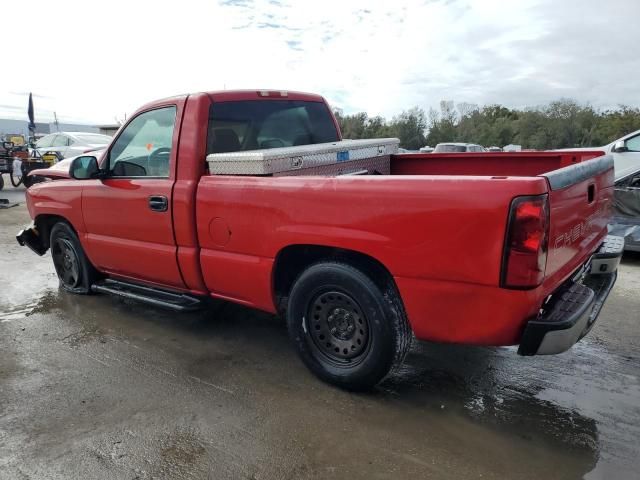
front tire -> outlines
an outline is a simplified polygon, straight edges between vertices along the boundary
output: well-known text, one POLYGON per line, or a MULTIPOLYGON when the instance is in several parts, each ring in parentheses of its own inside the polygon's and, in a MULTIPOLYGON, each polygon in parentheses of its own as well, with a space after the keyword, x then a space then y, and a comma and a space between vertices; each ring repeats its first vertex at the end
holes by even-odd
POLYGON ((78 294, 89 294, 91 291, 91 286, 97 278, 97 272, 86 257, 79 240, 75 232, 70 225, 64 222, 58 222, 52 228, 50 234, 50 247, 54 265, 62 288, 67 291, 78 294))
POLYGON ((376 385, 393 369, 401 364, 410 346, 411 333, 395 288, 391 285, 383 291, 363 272, 345 263, 323 262, 310 267, 302 273, 295 283, 290 294, 287 312, 287 321, 290 336, 302 360, 312 372, 324 381, 349 390, 366 390, 376 385))

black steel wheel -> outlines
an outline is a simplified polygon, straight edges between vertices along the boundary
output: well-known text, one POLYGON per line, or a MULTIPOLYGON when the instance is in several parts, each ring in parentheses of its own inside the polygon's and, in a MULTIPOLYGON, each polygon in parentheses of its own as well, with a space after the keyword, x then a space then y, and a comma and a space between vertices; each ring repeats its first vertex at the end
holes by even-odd
POLYGON ((317 295, 309 304, 309 308, 307 314, 310 345, 320 353, 326 356, 328 360, 337 364, 353 364, 358 362, 366 352, 369 342, 369 323, 357 302, 348 294, 341 290, 331 289, 317 295))
POLYGON ((50 235, 50 247, 54 265, 57 274, 62 288, 72 293, 85 294, 90 293, 91 284, 97 279, 97 273, 95 269, 88 260, 83 250, 76 233, 70 225, 64 222, 58 222, 52 227, 50 235))
POLYGON ((377 384, 393 369, 401 364, 411 343, 411 333, 399 298, 392 283, 383 289, 374 282, 363 272, 346 263, 323 262, 311 266, 302 273, 295 282, 290 293, 287 311, 287 322, 290 336, 301 358, 310 370, 323 380, 348 390, 366 390, 377 384))
POLYGON ((66 238, 57 237, 51 245, 51 252, 55 268, 61 282, 67 289, 72 289, 77 287, 81 279, 80 272, 80 262, 76 252, 70 240, 66 238))

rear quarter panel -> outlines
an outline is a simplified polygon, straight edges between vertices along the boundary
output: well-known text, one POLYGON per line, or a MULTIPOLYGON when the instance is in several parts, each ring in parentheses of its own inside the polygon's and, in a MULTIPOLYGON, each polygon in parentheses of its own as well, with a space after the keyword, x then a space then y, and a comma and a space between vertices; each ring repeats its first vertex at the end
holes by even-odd
POLYGON ((380 261, 396 277, 467 283, 488 286, 498 286, 507 213, 511 200, 516 195, 545 193, 547 186, 544 178, 436 177, 399 176, 343 177, 245 177, 205 176, 201 180, 197 194, 196 216, 203 274, 207 288, 216 295, 274 312, 271 288, 271 272, 274 260, 280 250, 289 245, 310 244, 339 247, 364 253, 380 261))

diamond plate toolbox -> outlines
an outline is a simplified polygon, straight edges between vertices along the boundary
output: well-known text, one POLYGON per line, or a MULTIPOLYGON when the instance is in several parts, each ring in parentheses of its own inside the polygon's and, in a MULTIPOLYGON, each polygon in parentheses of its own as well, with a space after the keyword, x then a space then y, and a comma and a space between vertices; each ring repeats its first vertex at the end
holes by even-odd
POLYGON ((235 175, 336 175, 359 173, 365 173, 358 170, 374 170, 378 173, 389 174, 389 155, 397 153, 400 140, 393 138, 379 139, 345 140, 337 142, 277 148, 257 150, 210 154, 206 157, 210 174, 235 175))

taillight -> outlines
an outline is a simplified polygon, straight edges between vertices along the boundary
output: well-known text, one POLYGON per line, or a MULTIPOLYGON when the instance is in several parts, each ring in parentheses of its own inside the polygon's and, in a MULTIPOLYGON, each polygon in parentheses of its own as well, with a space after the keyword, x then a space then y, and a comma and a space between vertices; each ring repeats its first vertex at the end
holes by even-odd
POLYGON ((511 203, 505 243, 501 277, 501 286, 507 288, 521 289, 534 288, 543 282, 545 274, 548 246, 549 213, 548 194, 536 196, 530 196, 516 197, 511 203))

